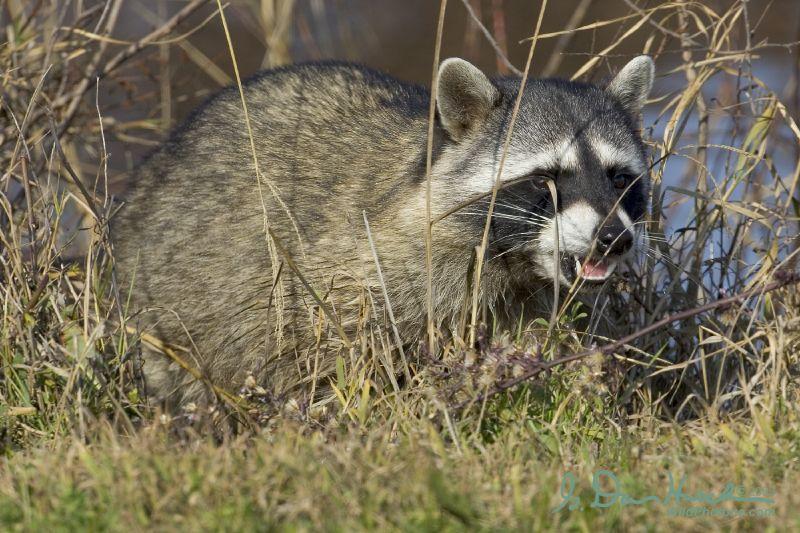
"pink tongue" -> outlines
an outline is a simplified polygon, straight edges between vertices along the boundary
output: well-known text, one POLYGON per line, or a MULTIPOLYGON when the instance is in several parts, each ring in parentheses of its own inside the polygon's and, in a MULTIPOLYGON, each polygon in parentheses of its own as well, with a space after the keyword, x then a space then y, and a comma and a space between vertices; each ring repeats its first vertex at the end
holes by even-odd
POLYGON ((583 264, 583 275, 587 277, 604 277, 608 269, 608 265, 604 262, 592 260, 586 260, 583 264))

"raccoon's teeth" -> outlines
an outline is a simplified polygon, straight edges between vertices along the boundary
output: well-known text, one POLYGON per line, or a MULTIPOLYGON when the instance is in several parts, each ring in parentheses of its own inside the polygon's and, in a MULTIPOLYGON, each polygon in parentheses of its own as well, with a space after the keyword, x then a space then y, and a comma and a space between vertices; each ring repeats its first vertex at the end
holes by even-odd
POLYGON ((616 268, 616 262, 610 261, 606 259, 598 260, 593 260, 584 258, 583 261, 575 255, 576 268, 576 272, 578 276, 588 281, 604 281, 612 275, 616 268))

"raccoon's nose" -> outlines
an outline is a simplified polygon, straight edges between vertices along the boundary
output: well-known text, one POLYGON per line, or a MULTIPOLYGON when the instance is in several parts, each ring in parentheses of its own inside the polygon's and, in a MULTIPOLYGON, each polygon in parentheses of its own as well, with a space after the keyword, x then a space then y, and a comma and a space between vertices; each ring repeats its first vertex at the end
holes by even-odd
POLYGON ((613 255, 621 255, 630 250, 633 244, 633 236, 629 230, 622 226, 613 225, 604 227, 601 231, 597 241, 597 249, 599 253, 613 255))

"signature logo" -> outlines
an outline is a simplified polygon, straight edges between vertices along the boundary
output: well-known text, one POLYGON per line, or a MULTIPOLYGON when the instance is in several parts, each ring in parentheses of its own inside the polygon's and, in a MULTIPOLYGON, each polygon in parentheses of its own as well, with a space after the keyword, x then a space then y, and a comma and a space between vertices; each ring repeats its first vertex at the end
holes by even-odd
MULTIPOLYGON (((667 487, 658 494, 632 495, 624 491, 615 473, 602 469, 593 472, 591 485, 593 493, 589 507, 603 509, 618 505, 622 507, 655 504, 667 507, 670 514, 684 516, 705 516, 709 515, 732 516, 771 516, 775 510, 769 506, 775 506, 774 492, 763 489, 746 490, 743 486, 728 482, 720 492, 687 491, 685 475, 676 483, 671 473, 668 472, 667 487), (725 502, 741 504, 754 504, 756 508, 742 509, 732 509, 720 507, 725 502)), ((562 478, 560 488, 561 502, 551 511, 555 513, 565 510, 573 511, 584 507, 585 503, 576 493, 577 487, 576 478, 572 472, 566 472, 562 478)))

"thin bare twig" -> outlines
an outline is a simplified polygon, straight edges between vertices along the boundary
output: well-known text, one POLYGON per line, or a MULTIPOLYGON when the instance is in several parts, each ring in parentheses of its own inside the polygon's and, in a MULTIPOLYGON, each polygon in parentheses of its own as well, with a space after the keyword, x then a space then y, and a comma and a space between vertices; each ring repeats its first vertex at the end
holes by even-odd
POLYGON ((320 307, 323 312, 333 324, 342 341, 348 349, 352 347, 353 343, 346 334, 344 329, 334 311, 322 299, 314 288, 310 284, 295 263, 288 251, 282 244, 280 240, 271 228, 267 228, 268 233, 274 243, 277 250, 283 257, 283 259, 297 277, 308 293, 316 302, 320 307))
POLYGON ((470 345, 474 345, 477 316, 477 301, 479 293, 482 268, 488 241, 489 230, 498 193, 501 187, 501 178, 519 110, 531 67, 536 46, 538 42, 538 38, 547 5, 547 0, 543 0, 540 10, 525 66, 518 93, 516 97, 501 155, 497 174, 494 178, 493 186, 480 245, 477 249, 476 265, 473 285, 472 304, 469 339, 470 345))
POLYGON ((546 78, 552 76, 557 70, 561 63, 564 51, 576 34, 573 30, 581 23, 593 0, 581 0, 581 3, 578 5, 565 26, 564 30, 570 32, 562 34, 558 39, 547 63, 542 71, 541 76, 546 78))
MULTIPOLYGON (((695 46, 699 46, 699 43, 691 38, 683 32, 679 33, 669 29, 660 24, 656 21, 649 19, 649 24, 664 34, 674 37, 688 44, 695 46)), ((641 16, 645 16, 646 12, 630 0, 623 0, 626 5, 641 16)))
POLYGON ((87 206, 91 211, 97 223, 101 225, 104 218, 97 208, 94 197, 88 191, 71 166, 61 146, 58 131, 64 131, 64 125, 58 128, 52 115, 51 116, 51 128, 54 145, 64 167, 76 186, 77 186, 87 206))
POLYGON ((380 264, 379 259, 370 228, 366 213, 366 211, 362 211, 366 231, 374 261, 379 282, 381 286, 387 313, 391 324, 403 365, 404 373, 408 383, 411 383, 411 376, 404 349, 402 340, 399 333, 391 304, 380 264))
POLYGON ((518 76, 522 76, 523 73, 513 65, 502 48, 497 42, 491 33, 482 22, 475 12, 473 8, 470 4, 469 0, 461 0, 470 17, 480 30, 494 50, 497 56, 503 63, 507 67, 509 71, 518 76))
POLYGON ((94 86, 98 79, 106 76, 138 53, 153 41, 173 31, 176 26, 191 15, 210 0, 194 0, 161 26, 120 52, 108 61, 96 76, 85 76, 73 93, 73 97, 62 121, 60 128, 56 133, 58 137, 67 129, 76 115, 81 101, 86 92, 94 86))
POLYGON ((438 73, 445 12, 446 12, 447 0, 441 0, 437 29, 432 76, 432 83, 429 110, 426 156, 426 193, 425 208, 426 216, 425 239, 426 281, 426 294, 428 345, 429 353, 434 353, 435 339, 433 313, 433 291, 432 280, 433 276, 432 255, 431 184, 433 141, 435 122, 436 103, 438 92, 438 73))

